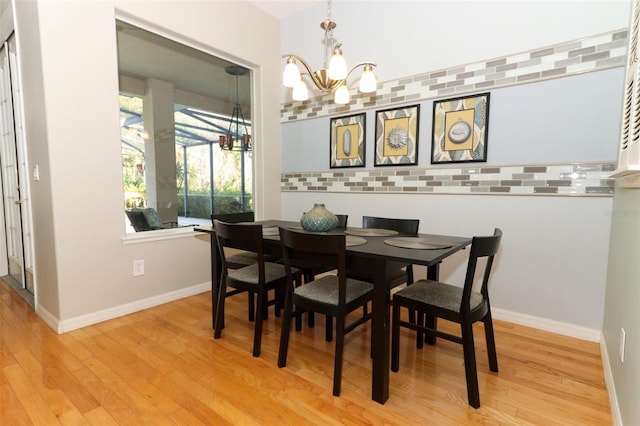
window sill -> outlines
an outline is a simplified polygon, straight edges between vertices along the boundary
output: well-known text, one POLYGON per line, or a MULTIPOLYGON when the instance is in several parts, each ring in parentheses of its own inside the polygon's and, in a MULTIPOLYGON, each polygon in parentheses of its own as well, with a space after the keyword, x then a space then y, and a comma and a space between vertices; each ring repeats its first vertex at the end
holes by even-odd
POLYGON ((174 239, 189 238, 201 235, 204 233, 195 232, 193 226, 186 226, 184 227, 140 232, 127 234, 122 238, 122 242, 126 245, 130 244, 149 243, 147 242, 161 241, 174 239))

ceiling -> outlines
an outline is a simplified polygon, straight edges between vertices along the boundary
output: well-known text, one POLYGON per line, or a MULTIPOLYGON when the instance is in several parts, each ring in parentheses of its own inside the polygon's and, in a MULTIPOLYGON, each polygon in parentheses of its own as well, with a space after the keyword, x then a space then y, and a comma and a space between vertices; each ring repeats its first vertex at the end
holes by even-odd
MULTIPOLYGON (((150 78, 170 82, 175 90, 193 94, 180 96, 182 105, 175 105, 176 144, 184 146, 207 144, 212 140, 217 141, 218 134, 224 134, 231 129, 228 116, 240 114, 249 121, 251 120, 251 74, 245 69, 225 60, 158 35, 122 21, 116 21, 118 49, 118 67, 120 76, 131 77, 139 81, 142 87, 132 90, 132 94, 141 96, 145 81, 150 78), (247 71, 244 75, 234 75, 234 70, 247 71), (238 114, 234 108, 236 99, 241 108, 238 114), (216 106, 210 109, 199 105, 216 106), (228 68, 235 66, 235 70, 228 68)), ((142 133, 137 134, 143 117, 135 104, 121 105, 121 116, 124 120, 122 124, 126 130, 121 141, 130 148, 143 152, 144 142, 142 133)), ((234 134, 240 130, 236 125, 234 134)))
POLYGON ((262 0, 249 0, 250 3, 263 10, 276 18, 281 19, 288 17, 322 2, 322 0, 292 0, 284 1, 262 0))
MULTIPOLYGON (((233 63, 176 42, 121 21, 117 21, 119 71, 123 74, 143 79, 150 77, 172 82, 177 89, 200 94, 234 104, 236 100, 236 84, 235 77, 226 73, 225 68, 233 63)), ((285 18, 322 2, 322 0, 249 0, 250 3, 279 19, 285 18)), ((250 110, 250 75, 238 79, 238 99, 244 110, 250 110)))
MULTIPOLYGON (((142 79, 153 78, 173 83, 174 88, 181 90, 206 96, 235 104, 236 86, 235 76, 227 73, 224 69, 233 63, 150 32, 121 21, 117 21, 118 51, 118 65, 120 73, 142 79)), ((250 74, 238 77, 239 101, 245 107, 250 104, 250 74)))

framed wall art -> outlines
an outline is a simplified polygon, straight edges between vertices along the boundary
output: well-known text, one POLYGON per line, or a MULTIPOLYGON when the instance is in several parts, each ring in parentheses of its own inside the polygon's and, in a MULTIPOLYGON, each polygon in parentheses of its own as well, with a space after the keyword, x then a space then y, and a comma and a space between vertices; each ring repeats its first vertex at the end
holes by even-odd
POLYGON ((365 113, 359 113, 354 115, 332 118, 330 122, 330 168, 357 167, 365 167, 365 131, 366 117, 365 113))
POLYGON ((389 166, 416 165, 418 160, 418 142, 419 118, 420 104, 409 106, 378 111, 376 113, 376 128, 375 159, 374 166, 389 166))
POLYGON ((431 164, 443 163, 487 162, 487 147, 489 108, 490 93, 483 93, 474 95, 435 101, 433 105, 433 130, 431 164))

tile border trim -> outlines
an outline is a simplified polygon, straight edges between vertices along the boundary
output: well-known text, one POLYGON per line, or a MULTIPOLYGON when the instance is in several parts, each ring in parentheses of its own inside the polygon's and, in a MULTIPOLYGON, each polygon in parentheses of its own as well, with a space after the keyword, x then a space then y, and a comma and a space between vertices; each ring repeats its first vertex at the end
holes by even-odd
POLYGON ((392 193, 417 194, 497 195, 566 196, 602 196, 613 197, 615 180, 608 177, 616 168, 616 162, 601 162, 597 163, 575 163, 542 165, 462 166, 443 168, 395 168, 330 171, 291 172, 281 174, 281 192, 365 193, 370 194, 392 193))

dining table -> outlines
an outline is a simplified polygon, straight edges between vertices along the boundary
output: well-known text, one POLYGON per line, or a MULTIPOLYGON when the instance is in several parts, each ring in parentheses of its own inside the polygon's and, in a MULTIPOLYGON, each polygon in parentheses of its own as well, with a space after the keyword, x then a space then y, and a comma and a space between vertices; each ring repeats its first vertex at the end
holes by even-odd
MULTIPOLYGON (((369 276, 373 276, 374 293, 372 304, 372 400, 384 404, 389 396, 390 346, 390 302, 391 294, 389 282, 393 273, 397 270, 398 264, 409 264, 422 265, 427 268, 426 277, 431 280, 439 280, 439 268, 442 261, 471 244, 472 237, 431 234, 403 235, 394 231, 363 228, 349 228, 331 231, 331 233, 344 233, 359 243, 350 244, 347 238, 347 269, 366 271, 369 276)), ((265 252, 274 254, 281 253, 279 239, 278 226, 302 230, 299 222, 279 220, 263 220, 254 222, 263 226, 263 243, 265 252)), ((221 265, 221 260, 216 240, 214 226, 194 226, 194 232, 211 233, 212 318, 215 318, 221 265)))

